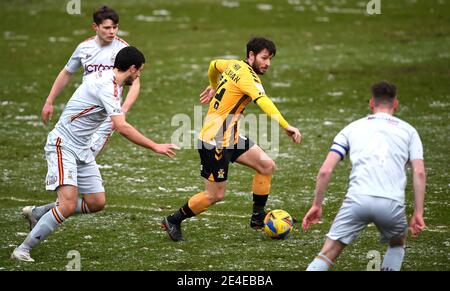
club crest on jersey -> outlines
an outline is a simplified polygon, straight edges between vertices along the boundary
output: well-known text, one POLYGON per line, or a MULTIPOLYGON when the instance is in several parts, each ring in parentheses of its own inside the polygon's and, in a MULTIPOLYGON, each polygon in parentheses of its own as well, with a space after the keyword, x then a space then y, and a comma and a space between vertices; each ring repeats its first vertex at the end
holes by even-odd
POLYGON ((225 171, 222 169, 221 168, 218 172, 218 178, 219 178, 223 179, 224 177, 225 171))
POLYGON ((74 170, 73 169, 69 169, 68 173, 68 177, 67 178, 71 180, 73 180, 74 172, 74 170))
POLYGON ((262 85, 263 84, 257 83, 255 81, 255 84, 256 88, 261 92, 259 93, 265 94, 265 91, 262 85))

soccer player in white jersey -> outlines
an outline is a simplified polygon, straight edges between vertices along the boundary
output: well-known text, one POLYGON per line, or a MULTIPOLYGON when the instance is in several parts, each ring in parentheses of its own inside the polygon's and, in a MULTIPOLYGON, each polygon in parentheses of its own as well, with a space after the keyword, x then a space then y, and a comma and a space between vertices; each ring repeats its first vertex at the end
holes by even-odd
POLYGON ((412 167, 413 186, 415 205, 414 212, 410 222, 409 228, 414 239, 426 227, 423 218, 426 179, 423 158, 423 150, 421 140, 415 128, 400 119, 393 116, 398 106, 395 86, 384 81, 372 86, 372 97, 369 102, 373 114, 353 122, 346 127, 335 137, 329 153, 319 171, 316 184, 314 203, 303 219, 301 227, 306 230, 321 219, 324 194, 336 165, 348 154, 352 165, 348 192, 326 238, 324 245, 320 253, 308 266, 307 271, 325 271, 330 269, 345 247, 357 238, 369 223, 374 223, 380 234, 381 242, 388 242, 388 248, 381 266, 381 270, 390 271, 400 270, 403 261, 408 227, 405 212, 405 204, 406 168, 408 164, 412 167))
MULTIPOLYGON (((96 35, 79 44, 66 65, 61 71, 55 80, 50 92, 43 107, 41 116, 43 124, 46 124, 53 114, 53 103, 56 98, 64 88, 70 81, 73 74, 82 66, 84 70, 83 77, 83 81, 92 73, 100 71, 112 69, 116 55, 120 50, 128 45, 125 41, 116 36, 118 30, 119 16, 114 10, 107 6, 103 6, 93 13, 93 27, 96 32, 96 35)), ((93 152, 95 157, 103 150, 111 135, 113 130, 111 121, 109 118, 95 131, 90 147, 93 152)), ((27 206, 22 209, 22 215, 28 220, 31 230, 37 222, 46 212, 54 207, 56 203, 52 203, 40 206, 27 206)), ((127 113, 139 95, 140 87, 139 77, 133 83, 122 106, 122 112, 127 113)))
MULTIPOLYGON (((65 67, 61 71, 55 80, 50 92, 43 107, 41 117, 44 124, 53 116, 53 103, 56 98, 64 88, 70 81, 72 75, 81 67, 84 69, 83 80, 90 74, 94 72, 111 69, 113 67, 116 54, 124 47, 129 45, 116 35, 118 30, 119 18, 118 14, 112 9, 106 6, 103 6, 93 13, 93 22, 92 26, 97 34, 79 44, 73 53, 65 67)), ((91 146, 95 156, 97 156, 108 140, 112 132, 111 121, 108 119, 97 131, 95 135, 91 146)), ((121 110, 127 113, 139 94, 140 87, 139 78, 133 82, 121 110)))
POLYGON ((144 136, 132 126, 126 122, 121 106, 121 93, 124 85, 131 85, 134 80, 139 77, 145 63, 145 59, 142 53, 134 47, 128 46, 119 51, 116 57, 113 69, 97 72, 88 76, 71 97, 54 129, 48 135, 45 151, 48 167, 46 179, 46 190, 53 190, 57 192, 58 202, 53 208, 42 216, 22 244, 15 249, 11 256, 17 260, 33 262, 29 252, 41 242, 71 215, 78 213, 90 213, 102 210, 105 204, 105 192, 100 172, 93 153, 90 148, 92 138, 96 130, 109 116, 115 127, 116 131, 131 141, 141 146, 152 150, 157 153, 173 157, 177 148, 174 144, 158 144, 144 136), (84 193, 83 197, 79 198, 78 193, 84 193))

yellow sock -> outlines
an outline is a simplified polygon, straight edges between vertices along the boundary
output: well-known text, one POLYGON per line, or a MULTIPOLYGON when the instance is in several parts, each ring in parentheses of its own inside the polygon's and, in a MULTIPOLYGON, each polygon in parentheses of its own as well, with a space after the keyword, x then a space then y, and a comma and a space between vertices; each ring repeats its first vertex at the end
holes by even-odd
POLYGON ((252 192, 257 195, 268 195, 270 192, 271 181, 272 175, 263 175, 257 172, 254 177, 253 180, 252 188, 252 192))
POLYGON ((195 215, 199 214, 207 210, 208 207, 212 204, 204 192, 201 192, 196 194, 188 200, 188 205, 189 207, 195 215))

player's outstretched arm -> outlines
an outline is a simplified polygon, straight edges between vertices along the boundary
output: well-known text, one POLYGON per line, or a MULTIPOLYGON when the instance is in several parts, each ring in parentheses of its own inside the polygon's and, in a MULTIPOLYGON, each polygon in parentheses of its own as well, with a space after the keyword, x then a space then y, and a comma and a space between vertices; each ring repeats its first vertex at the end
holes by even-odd
POLYGON ((322 208, 324 197, 325 192, 331 178, 333 172, 336 166, 342 158, 336 153, 334 152, 330 152, 321 167, 318 174, 316 179, 315 196, 312 206, 304 217, 302 223, 302 227, 304 230, 308 230, 311 224, 315 224, 319 222, 321 218, 322 214, 322 208))
POLYGON ((412 160, 411 163, 413 180, 414 200, 415 206, 413 215, 411 219, 409 228, 413 237, 414 238, 418 237, 419 233, 425 229, 425 223, 423 218, 424 208, 425 191, 426 185, 426 176, 424 164, 423 160, 412 160))
POLYGON ((122 105, 122 111, 125 113, 127 113, 131 108, 137 99, 139 95, 140 91, 140 79, 139 77, 134 80, 122 105))
POLYGON ((180 149, 174 144, 158 144, 143 135, 137 130, 133 126, 126 122, 124 115, 112 115, 111 118, 115 128, 119 133, 132 142, 143 147, 150 149, 159 154, 162 154, 171 157, 175 156, 174 150, 180 149))
POLYGON ((300 131, 296 128, 292 126, 291 127, 281 114, 273 102, 267 96, 263 96, 257 99, 256 98, 256 102, 261 109, 269 116, 273 119, 277 121, 280 125, 285 130, 286 134, 292 138, 293 142, 299 144, 301 141, 301 135, 300 131))
POLYGON ((52 118, 53 112, 53 103, 56 98, 64 88, 70 81, 72 74, 69 72, 64 68, 63 68, 58 75, 54 82, 50 92, 46 100, 41 113, 41 117, 43 124, 45 124, 52 118))

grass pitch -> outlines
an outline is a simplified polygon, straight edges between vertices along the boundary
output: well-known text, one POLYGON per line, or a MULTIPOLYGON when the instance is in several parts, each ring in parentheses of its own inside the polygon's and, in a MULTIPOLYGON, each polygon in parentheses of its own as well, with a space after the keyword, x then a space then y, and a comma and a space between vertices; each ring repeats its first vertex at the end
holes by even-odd
MULTIPOLYGON (((283 208, 300 220, 312 203, 315 177, 333 138, 346 124, 368 113, 369 88, 372 83, 384 79, 394 82, 398 86, 400 105, 398 116, 416 127, 423 141, 428 179, 425 215, 427 228, 418 240, 409 240, 403 270, 450 270, 449 207, 449 128, 450 26, 448 1, 382 1, 381 15, 368 16, 365 12, 366 1, 306 1, 301 0, 229 1, 181 0, 176 1, 108 0, 108 4, 119 12, 121 36, 144 52, 148 61, 141 80, 141 95, 127 119, 146 135, 159 142, 168 142, 177 126, 170 125, 175 114, 193 115, 199 92, 207 85, 206 73, 209 60, 224 56, 244 58, 246 41, 253 35, 262 35, 273 38, 279 50, 267 74, 262 79, 266 90, 289 122, 300 128, 304 138, 302 145, 293 145, 284 134, 281 138, 268 208, 283 208)), ((104 211, 93 215, 72 217, 32 253, 37 263, 28 264, 11 261, 8 256, 27 234, 27 225, 20 215, 22 206, 49 203, 55 199, 54 194, 43 190, 46 167, 43 149, 47 134, 56 122, 65 104, 82 78, 78 73, 56 102, 55 116, 48 127, 40 125, 40 111, 54 79, 66 62, 78 43, 93 34, 90 25, 92 11, 106 1, 81 1, 81 15, 68 15, 65 10, 67 1, 30 1, 18 0, 1 3, 0 16, 1 27, 0 116, 0 270, 64 270, 69 260, 67 253, 74 249, 81 253, 81 270, 304 270, 317 253, 345 195, 350 167, 348 160, 339 165, 329 186, 322 224, 305 233, 297 227, 287 240, 273 241, 249 228, 252 171, 239 165, 232 165, 225 200, 183 225, 186 242, 173 243, 159 227, 160 219, 179 207, 189 197, 203 188, 198 155, 195 149, 182 149, 172 161, 137 147, 115 133, 106 151, 99 159, 109 203, 104 211)), ((384 254, 385 246, 378 244, 376 227, 368 227, 361 237, 343 253, 337 265, 337 270, 365 270, 368 263, 367 253, 374 249, 384 254)), ((407 213, 411 215, 413 207, 410 179, 407 190, 407 213)), ((257 106, 249 104, 246 114, 259 114, 257 106)))

